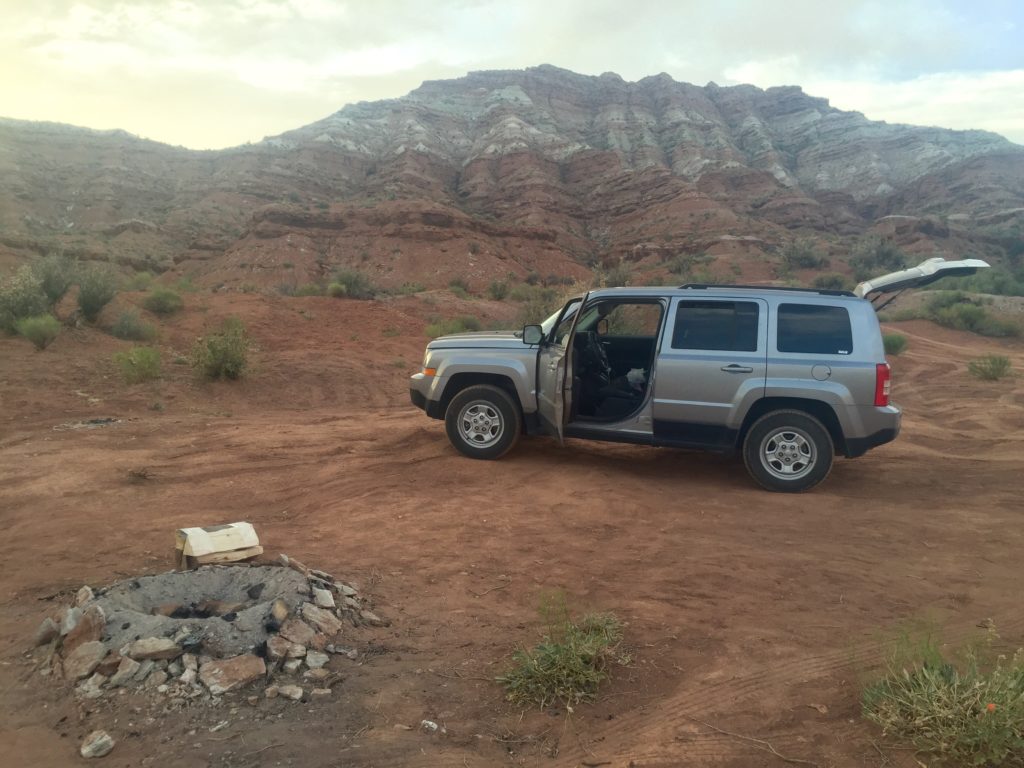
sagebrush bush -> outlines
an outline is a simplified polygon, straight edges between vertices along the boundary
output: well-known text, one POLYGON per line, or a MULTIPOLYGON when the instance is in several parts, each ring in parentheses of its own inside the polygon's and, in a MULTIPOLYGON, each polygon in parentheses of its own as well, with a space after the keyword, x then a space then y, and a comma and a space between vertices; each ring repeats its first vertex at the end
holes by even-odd
POLYGON ((192 364, 195 370, 207 378, 215 380, 220 378, 239 379, 247 369, 250 341, 243 323, 236 318, 228 318, 219 330, 197 340, 192 350, 192 364))
POLYGON ((48 300, 38 276, 27 266, 22 266, 15 274, 0 281, 0 329, 10 333, 16 333, 15 323, 19 319, 38 316, 46 313, 48 308, 48 300))
POLYGON ((298 297, 311 296, 321 296, 325 294, 326 288, 324 285, 316 283, 311 283, 290 289, 287 294, 298 297))
POLYGON ((890 333, 883 336, 884 347, 886 354, 895 355, 899 355, 905 348, 907 344, 907 339, 904 335, 896 333, 890 333))
POLYGON ((1012 366, 1009 357, 998 355, 988 355, 968 363, 968 370, 970 374, 980 379, 991 381, 999 380, 1007 376, 1011 373, 1012 366))
POLYGON ((788 243, 781 251, 781 263, 783 270, 787 272, 799 269, 819 269, 828 266, 829 260, 819 253, 813 240, 802 239, 788 243))
POLYGON ((476 318, 472 316, 462 316, 448 319, 435 318, 427 326, 425 330, 426 335, 432 338, 448 335, 472 331, 478 331, 481 327, 480 321, 476 318))
POLYGON ((376 295, 377 290, 368 276, 356 270, 341 270, 335 273, 332 283, 344 286, 344 297, 363 300, 372 299, 376 295))
POLYGON ((32 265, 33 272, 39 279, 43 291, 51 305, 56 304, 66 293, 75 280, 76 262, 74 258, 56 254, 51 254, 44 257, 32 265))
POLYGON ((102 310, 113 298, 117 292, 117 281, 115 275, 109 268, 98 266, 93 266, 81 271, 79 277, 78 305, 87 321, 94 322, 102 310))
POLYGON ((985 642, 967 646, 956 653, 943 652, 933 634, 907 634, 897 641, 887 660, 883 677, 865 687, 862 700, 864 717, 882 727, 884 734, 905 739, 917 750, 934 754, 945 766, 1020 766, 1024 748, 1024 651, 1019 650, 1010 658, 992 653, 993 632, 985 642))
POLYGON ((161 376, 161 358, 159 350, 153 347, 143 346, 137 346, 125 351, 119 352, 114 355, 114 362, 118 367, 122 377, 126 383, 133 384, 156 379, 161 376))
POLYGON ((853 270, 855 279, 859 281, 900 270, 906 265, 906 257, 892 241, 876 236, 868 236, 859 242, 854 248, 848 263, 853 270))
POLYGON ((587 614, 577 622, 571 620, 563 598, 552 606, 541 607, 548 628, 540 643, 533 648, 517 650, 513 655, 510 669, 496 680, 505 687, 508 700, 520 705, 533 705, 543 708, 552 704, 571 706, 594 699, 599 685, 608 677, 608 668, 614 660, 625 664, 626 658, 615 655, 622 638, 621 623, 613 614, 587 614))
POLYGON ((822 290, 848 290, 849 286, 847 278, 840 274, 836 273, 828 273, 816 276, 812 282, 812 287, 822 290))
POLYGON ((153 274, 148 271, 141 271, 133 274, 125 283, 125 289, 131 291, 143 291, 148 290, 153 279, 153 274))
POLYGON ((467 298, 469 291, 469 283, 461 277, 450 280, 448 286, 452 293, 461 298, 467 298))
POLYGON ((174 291, 166 288, 158 288, 153 291, 143 299, 142 304, 146 310, 159 315, 169 315, 179 311, 183 308, 184 304, 182 297, 174 291))
POLYGON ((43 350, 59 336, 61 326, 59 321, 50 314, 21 318, 15 321, 15 329, 17 333, 32 342, 38 350, 43 350))
POLYGON ((151 341, 156 338, 157 334, 156 326, 141 319, 139 313, 135 310, 127 310, 121 313, 110 329, 110 333, 116 337, 121 339, 135 341, 151 341))
POLYGON ((345 298, 348 294, 348 290, 346 284, 335 282, 331 282, 327 288, 327 294, 332 297, 337 298, 345 298))
POLYGON ((992 315, 979 300, 959 291, 942 291, 930 296, 925 306, 925 317, 940 325, 959 330, 963 330, 991 337, 1012 337, 1020 334, 1021 328, 1014 322, 1008 319, 992 315))
POLYGON ((505 281, 494 280, 488 285, 488 294, 491 299, 497 301, 502 301, 509 295, 509 284, 505 281))

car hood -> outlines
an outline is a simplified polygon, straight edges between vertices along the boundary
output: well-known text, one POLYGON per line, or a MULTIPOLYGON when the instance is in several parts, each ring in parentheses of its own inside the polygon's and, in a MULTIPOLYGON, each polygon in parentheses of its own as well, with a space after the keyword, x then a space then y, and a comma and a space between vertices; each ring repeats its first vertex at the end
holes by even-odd
POLYGON ((437 338, 430 342, 427 348, 431 350, 438 349, 461 348, 517 348, 522 349, 527 347, 521 339, 522 331, 484 331, 482 332, 471 332, 448 335, 437 338))

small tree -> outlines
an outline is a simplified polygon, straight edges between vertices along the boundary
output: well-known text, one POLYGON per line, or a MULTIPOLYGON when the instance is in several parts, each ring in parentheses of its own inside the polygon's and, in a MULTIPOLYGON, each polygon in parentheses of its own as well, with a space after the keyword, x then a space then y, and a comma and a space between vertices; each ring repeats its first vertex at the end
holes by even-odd
POLYGON ((16 321, 15 325, 17 333, 31 341, 38 350, 43 350, 58 337, 61 327, 59 321, 51 315, 47 314, 33 317, 22 318, 16 321))
POLYGON ((197 340, 192 351, 192 365, 201 374, 207 378, 215 380, 220 378, 239 379, 247 368, 250 342, 243 323, 236 318, 230 318, 223 323, 220 330, 197 340))
POLYGON ((117 292, 115 276, 109 268, 94 266, 83 271, 79 280, 78 304, 84 317, 90 322, 94 322, 102 310, 113 298, 117 292))

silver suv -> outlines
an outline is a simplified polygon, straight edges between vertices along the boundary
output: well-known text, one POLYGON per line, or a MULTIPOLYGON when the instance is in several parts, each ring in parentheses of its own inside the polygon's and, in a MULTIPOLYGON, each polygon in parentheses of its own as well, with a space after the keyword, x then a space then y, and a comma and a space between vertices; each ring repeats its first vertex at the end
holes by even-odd
POLYGON ((890 372, 873 301, 888 304, 887 295, 953 275, 969 274, 988 264, 972 259, 954 262, 933 259, 913 268, 859 284, 854 292, 765 287, 697 285, 603 289, 576 296, 540 325, 527 325, 522 331, 466 333, 437 338, 427 346, 422 369, 410 381, 411 401, 433 418, 444 419, 450 443, 469 458, 497 459, 513 448, 522 432, 574 438, 740 453, 753 480, 770 491, 804 492, 826 479, 836 454, 852 458, 897 438, 902 411, 890 401, 890 372))

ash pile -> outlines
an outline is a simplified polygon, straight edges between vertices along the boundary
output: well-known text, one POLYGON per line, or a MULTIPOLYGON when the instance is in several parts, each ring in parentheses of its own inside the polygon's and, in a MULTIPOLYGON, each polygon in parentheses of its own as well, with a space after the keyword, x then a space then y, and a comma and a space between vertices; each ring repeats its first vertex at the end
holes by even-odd
POLYGON ((281 554, 279 564, 247 566, 206 565, 194 570, 139 577, 94 590, 86 585, 79 590, 74 603, 42 621, 35 638, 36 646, 50 645, 49 663, 41 673, 61 677, 83 699, 96 699, 127 689, 141 689, 164 695, 181 705, 194 700, 210 700, 247 686, 264 685, 266 697, 281 695, 297 700, 329 695, 331 682, 340 677, 332 671, 332 657, 358 658, 357 650, 344 644, 343 630, 347 626, 383 626, 387 623, 369 609, 355 588, 322 571, 306 568, 302 563, 281 554))

